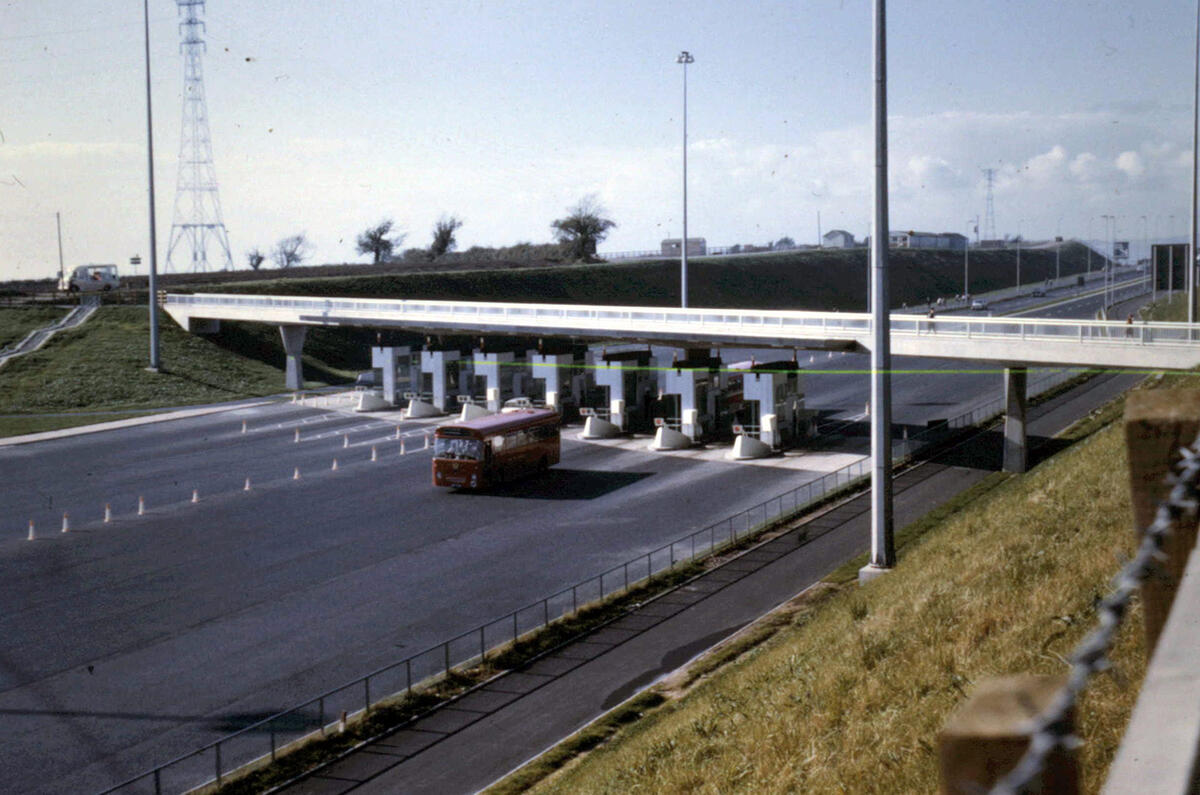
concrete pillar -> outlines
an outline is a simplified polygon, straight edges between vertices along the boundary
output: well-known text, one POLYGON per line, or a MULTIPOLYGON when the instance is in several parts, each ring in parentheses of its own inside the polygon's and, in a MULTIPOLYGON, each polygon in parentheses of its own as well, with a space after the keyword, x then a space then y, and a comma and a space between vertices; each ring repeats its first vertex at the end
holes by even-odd
POLYGON ((286 385, 288 389, 299 391, 303 389, 302 350, 306 334, 307 327, 302 325, 281 325, 280 330, 286 357, 286 385))
POLYGON ((1021 473, 1027 471, 1027 447, 1026 424, 1027 396, 1027 371, 1025 367, 1005 368, 1005 394, 1006 410, 1004 428, 1003 469, 1008 472, 1021 473))
POLYGON ((574 362, 574 356, 570 354, 547 355, 531 352, 529 358, 533 379, 543 379, 545 383, 545 403, 547 408, 557 408, 561 405, 564 389, 571 386, 565 381, 570 372, 570 368, 574 362))
POLYGON ((504 401, 513 396, 512 383, 514 374, 515 354, 511 352, 500 352, 484 353, 476 350, 474 354, 474 372, 476 376, 483 376, 486 380, 486 406, 488 411, 496 413, 501 411, 504 401))
POLYGON ((445 412, 453 409, 460 390, 460 382, 463 375, 460 369, 460 350, 427 350, 421 352, 421 371, 432 375, 432 394, 429 400, 437 410, 445 412))

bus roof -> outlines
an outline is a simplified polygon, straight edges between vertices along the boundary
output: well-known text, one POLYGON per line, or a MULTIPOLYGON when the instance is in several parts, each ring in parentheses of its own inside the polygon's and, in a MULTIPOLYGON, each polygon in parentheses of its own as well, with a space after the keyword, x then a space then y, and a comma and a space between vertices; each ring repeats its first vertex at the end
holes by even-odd
POLYGON ((450 428, 470 431, 474 435, 485 435, 504 432, 537 423, 540 421, 558 418, 558 413, 555 409, 539 408, 517 410, 499 414, 492 414, 461 422, 451 423, 437 427, 438 432, 450 428))

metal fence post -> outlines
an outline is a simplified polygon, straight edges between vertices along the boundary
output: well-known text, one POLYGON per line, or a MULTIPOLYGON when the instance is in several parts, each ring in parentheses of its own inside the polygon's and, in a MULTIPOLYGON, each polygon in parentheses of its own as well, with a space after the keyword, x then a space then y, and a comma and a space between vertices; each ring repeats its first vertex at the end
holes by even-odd
POLYGON ((578 612, 577 595, 577 586, 573 584, 572 589, 572 613, 578 612))
POLYGON ((444 650, 445 674, 448 675, 450 671, 450 649, 448 641, 443 644, 444 650))
POLYGON ((406 666, 406 689, 407 693, 411 694, 412 688, 411 659, 411 658, 405 660, 406 666))
POLYGON ((485 637, 484 626, 481 625, 479 630, 480 638, 480 663, 484 662, 486 653, 485 646, 485 637))
POLYGON ((272 761, 275 761, 276 757, 276 739, 275 728, 272 721, 270 727, 270 756, 272 761))
POLYGON ((214 745, 215 753, 215 761, 216 783, 220 786, 222 782, 222 771, 220 747, 220 743, 219 741, 214 745))
POLYGON ((515 643, 517 639, 518 635, 518 618, 517 613, 515 610, 512 615, 513 619, 513 642, 515 643))
POLYGON ((370 691, 369 683, 370 681, 370 677, 364 677, 364 714, 368 714, 371 706, 370 691))
POLYGON ((543 599, 543 606, 544 620, 543 625, 546 626, 550 623, 549 617, 548 606, 548 599, 543 599))
POLYGON ((161 769, 155 768, 154 775, 155 795, 161 795, 161 769))
POLYGON ((628 562, 623 563, 624 577, 624 584, 625 592, 629 590, 628 562))
POLYGON ((319 713, 318 724, 323 738, 325 734, 325 719, 324 696, 319 698, 319 713))

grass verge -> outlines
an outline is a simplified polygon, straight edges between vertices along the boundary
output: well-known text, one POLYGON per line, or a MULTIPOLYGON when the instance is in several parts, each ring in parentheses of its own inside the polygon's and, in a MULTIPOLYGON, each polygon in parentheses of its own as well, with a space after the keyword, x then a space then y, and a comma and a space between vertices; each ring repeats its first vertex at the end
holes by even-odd
MULTIPOLYGON (((1123 439, 1119 427, 1109 425, 1020 478, 990 477, 949 505, 901 531, 902 565, 865 588, 847 584, 858 563, 834 573, 823 586, 745 635, 684 677, 649 690, 641 697, 660 702, 634 723, 604 719, 495 788, 495 792, 718 791, 931 791, 937 788, 934 742, 944 720, 979 679, 1019 671, 1061 673, 1065 655, 1094 623, 1094 604, 1132 544, 1123 439)), ((1115 669, 1093 682, 1079 710, 1086 792, 1098 789, 1118 742, 1145 666, 1136 608, 1114 649, 1115 669)), ((1114 404, 1071 432, 1081 438, 1120 413, 1114 404)))
MULTIPOLYGON (((103 306, 84 325, 57 333, 39 350, 13 360, 0 369, 0 414, 27 415, 28 419, 10 416, 0 421, 0 434, 13 435, 117 419, 111 415, 43 417, 37 415, 103 410, 116 411, 202 404, 279 393, 284 387, 282 351, 271 348, 273 327, 248 331, 232 326, 213 338, 186 333, 167 318, 160 325, 161 371, 155 375, 144 370, 148 362, 148 320, 144 307, 103 306)), ((354 373, 310 356, 306 358, 306 373, 318 377, 307 385, 316 387, 351 379, 354 373)), ((333 356, 340 346, 317 344, 313 349, 333 356)))

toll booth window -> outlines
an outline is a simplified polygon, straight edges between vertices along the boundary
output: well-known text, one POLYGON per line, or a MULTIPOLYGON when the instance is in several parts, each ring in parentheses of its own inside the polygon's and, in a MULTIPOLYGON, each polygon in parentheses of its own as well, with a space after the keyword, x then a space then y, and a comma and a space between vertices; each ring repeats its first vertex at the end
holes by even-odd
POLYGON ((472 439, 438 437, 435 439, 434 458, 478 461, 483 459, 483 442, 472 439))

